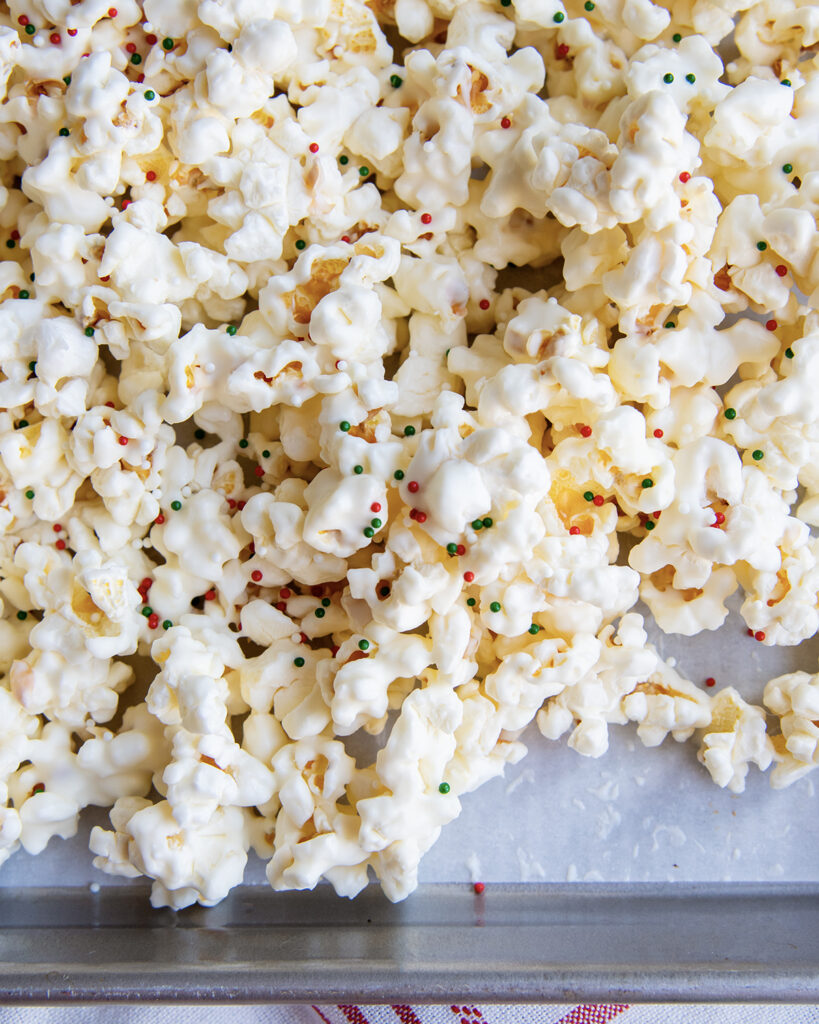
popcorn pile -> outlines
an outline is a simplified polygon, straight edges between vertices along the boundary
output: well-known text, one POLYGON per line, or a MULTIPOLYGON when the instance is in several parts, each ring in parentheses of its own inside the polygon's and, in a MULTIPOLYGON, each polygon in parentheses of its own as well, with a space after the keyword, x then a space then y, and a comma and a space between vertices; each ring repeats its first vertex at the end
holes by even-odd
POLYGON ((610 725, 634 722, 645 745, 693 737, 715 783, 740 792, 752 762, 784 787, 819 764, 819 674, 795 673, 770 681, 761 707, 686 680, 647 643, 639 598, 663 630, 689 635, 718 628, 738 587, 748 631, 762 644, 798 645, 819 626, 819 332, 818 9, 800 0, 585 0, 143 0, 10 0, 0 15, 0 231, 5 259, 0 270, 0 860, 74 834, 85 805, 110 806, 111 830, 92 830, 94 865, 111 874, 152 878, 154 906, 214 905, 241 881, 250 848, 263 858, 274 889, 310 888, 323 879, 353 897, 374 873, 392 901, 415 888, 419 861, 469 792, 525 755, 519 737, 530 722, 589 757, 605 753, 610 725), (736 58, 725 69, 716 48, 735 25, 736 58), (361 757, 360 734, 372 735, 378 756, 361 757))

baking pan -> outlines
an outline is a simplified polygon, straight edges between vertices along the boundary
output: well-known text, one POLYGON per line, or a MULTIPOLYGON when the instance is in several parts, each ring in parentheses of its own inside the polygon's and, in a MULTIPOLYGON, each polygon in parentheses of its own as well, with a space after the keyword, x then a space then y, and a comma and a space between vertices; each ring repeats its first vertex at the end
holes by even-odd
POLYGON ((591 884, 490 885, 480 897, 457 885, 425 885, 407 902, 393 907, 373 888, 351 904, 327 892, 277 894, 260 887, 241 887, 217 908, 155 912, 147 905, 144 887, 114 887, 95 894, 71 889, 36 888, 0 894, 0 1003, 87 1002, 400 1002, 499 1001, 819 1001, 819 885, 591 884))

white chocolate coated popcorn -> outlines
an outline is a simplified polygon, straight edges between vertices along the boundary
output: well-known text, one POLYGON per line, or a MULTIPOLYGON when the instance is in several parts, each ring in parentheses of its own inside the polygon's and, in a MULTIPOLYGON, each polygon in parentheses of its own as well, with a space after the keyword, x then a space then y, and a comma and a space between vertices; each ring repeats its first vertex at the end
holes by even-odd
POLYGON ((323 880, 350 898, 375 874, 390 900, 404 899, 417 884, 419 862, 470 792, 525 755, 519 736, 531 724, 585 756, 602 756, 614 726, 632 728, 647 747, 697 737, 700 759, 717 784, 740 793, 753 763, 782 788, 819 764, 818 676, 799 671, 770 680, 763 699, 780 731, 737 688, 701 689, 648 643, 640 599, 662 631, 690 636, 722 627, 737 590, 750 645, 798 645, 819 629, 819 317, 817 16, 811 5, 767 0, 598 0, 597 4, 428 0, 306 2, 125 0, 117 5, 15 1, 0 17, 0 862, 75 833, 84 806, 109 806, 111 827, 91 832, 95 866, 114 875, 151 877, 154 906, 214 905, 240 882, 252 847, 276 890, 312 888, 323 880), (353 758, 362 731, 380 752, 353 758), (735 60, 720 57, 734 28, 735 60))

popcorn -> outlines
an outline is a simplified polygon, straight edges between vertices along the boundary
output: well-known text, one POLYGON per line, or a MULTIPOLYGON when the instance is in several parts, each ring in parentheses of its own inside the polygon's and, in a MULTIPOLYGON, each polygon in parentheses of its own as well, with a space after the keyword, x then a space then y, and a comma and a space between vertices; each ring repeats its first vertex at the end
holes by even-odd
POLYGON ((0 26, 0 152, 8 167, 0 193, 0 701, 0 861, 74 834, 86 805, 109 806, 111 828, 91 831, 95 866, 115 875, 151 877, 154 906, 214 905, 240 882, 252 847, 276 890, 312 888, 323 879, 348 898, 365 887, 371 867, 392 901, 413 891, 421 858, 472 791, 526 754, 518 738, 530 723, 588 757, 604 754, 610 727, 632 723, 647 747, 697 737, 700 759, 718 785, 740 792, 752 762, 782 788, 817 764, 817 676, 798 671, 769 681, 763 698, 780 731, 734 689, 700 690, 648 643, 640 598, 662 631, 690 636, 722 626, 733 594, 757 642, 796 646, 819 627, 819 425, 814 392, 819 373, 816 147, 819 87, 810 53, 819 37, 813 7, 759 0, 601 1, 591 10, 515 0, 501 10, 473 0, 267 4, 257 0, 122 1, 115 19, 93 4, 48 4, 59 46, 15 22, 0 26), (356 761, 345 744, 363 729, 379 750, 356 761), (720 52, 735 23, 736 58, 723 68, 720 52))

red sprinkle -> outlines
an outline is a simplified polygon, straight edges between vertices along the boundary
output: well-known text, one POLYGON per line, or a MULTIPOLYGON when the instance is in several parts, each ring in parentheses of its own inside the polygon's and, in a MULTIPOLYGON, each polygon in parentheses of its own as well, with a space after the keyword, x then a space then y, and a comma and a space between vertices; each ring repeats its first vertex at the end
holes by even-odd
POLYGON ((770 331, 774 331, 778 328, 778 323, 775 319, 771 319, 766 322, 766 329, 770 331))
POLYGON ((64 550, 66 547, 66 541, 62 539, 58 539, 55 545, 58 550, 64 550))
POLYGON ((569 530, 570 535, 579 535, 580 533, 580 528, 576 526, 572 526, 569 530))
POLYGON ((339 648, 337 645, 332 645, 331 648, 331 656, 334 657, 338 654, 339 648))
POLYGON ((350 237, 347 235, 345 235, 341 237, 341 241, 345 243, 349 244, 351 241, 350 237))
POLYGON ((129 443, 129 439, 128 438, 124 436, 120 436, 118 439, 119 444, 123 446, 127 445, 129 443))
POLYGON ((430 224, 432 220, 432 216, 428 213, 421 214, 421 223, 426 225, 430 224))
POLYGON ((131 200, 127 199, 122 202, 121 207, 123 211, 131 204, 131 200))
POLYGON ((234 509, 236 506, 236 500, 228 497, 227 502, 228 504, 230 509, 234 509))
POLYGON ((747 634, 748 636, 752 636, 754 635, 754 631, 750 628, 747 629, 747 634))
POLYGON ((410 481, 408 484, 408 489, 410 493, 417 493, 419 489, 419 485, 417 481, 410 481))
POLYGON ((154 521, 156 525, 160 525, 164 524, 165 520, 165 519, 164 515, 160 513, 156 518, 154 521))
POLYGON ((280 598, 285 601, 291 597, 292 593, 289 588, 281 588, 280 593, 280 598))
POLYGON ((309 151, 314 154, 319 151, 319 143, 314 142, 309 145, 309 151))
POLYGON ((49 38, 51 43, 58 46, 61 42, 61 38, 60 34, 55 32, 51 34, 49 38))
POLYGON ((381 504, 378 502, 373 502, 370 507, 370 510, 375 513, 381 512, 381 504))
POLYGON ((159 623, 159 617, 157 613, 152 613, 148 618, 147 622, 150 629, 156 629, 159 623))
POLYGON ((264 476, 264 468, 261 466, 256 466, 254 470, 255 475, 260 478, 264 476))
POLYGON ((147 592, 151 588, 152 584, 152 579, 145 577, 141 582, 138 589, 141 591, 143 590, 147 592))
POLYGON ((764 641, 766 634, 762 631, 756 631, 753 635, 756 640, 760 642, 764 641))
POLYGON ((712 687, 716 685, 716 680, 712 677, 708 677, 705 681, 705 685, 708 687, 712 687))
POLYGON ((654 438, 661 438, 664 436, 664 432, 662 429, 658 428, 653 431, 654 438))
POLYGON ((128 43, 125 47, 126 51, 131 54, 135 53, 137 49, 136 44, 132 43, 128 43))
POLYGON ((58 533, 62 531, 62 526, 59 524, 54 524, 52 528, 54 532, 58 533))
POLYGON ((420 511, 416 511, 416 515, 415 518, 418 523, 423 524, 426 520, 427 517, 426 514, 420 511))
POLYGON ((468 583, 474 582, 474 573, 470 571, 466 571, 463 575, 464 580, 468 583))
POLYGON ((570 49, 568 45, 564 43, 560 43, 556 48, 556 55, 558 59, 564 59, 568 54, 570 49))
POLYGON ((300 635, 300 639, 302 643, 308 643, 308 639, 307 635, 303 632, 301 632, 300 635))
POLYGON ((324 592, 322 585, 316 585, 311 587, 311 592, 312 596, 317 597, 322 597, 324 592))
POLYGON ((721 524, 725 522, 725 515, 720 512, 715 512, 715 519, 717 524, 721 524))
POLYGON ((480 882, 476 882, 473 887, 475 894, 482 894, 485 889, 484 883, 480 882))
POLYGON ((604 502, 604 498, 600 495, 596 495, 593 499, 593 504, 598 507, 602 506, 604 502))
POLYGON ((211 601, 215 600, 216 596, 215 590, 211 589, 206 592, 204 596, 206 601, 211 601))
POLYGON ((116 8, 113 7, 108 9, 108 15, 110 18, 114 18, 117 16, 118 12, 116 8))
POLYGON ((592 428, 587 425, 580 425, 578 429, 582 437, 587 438, 591 436, 592 432, 592 428))
POLYGON ((10 233, 10 237, 14 240, 16 241, 20 239, 20 234, 19 230, 15 229, 13 229, 10 233))
POLYGON ((258 570, 254 570, 251 574, 251 578, 254 582, 258 582, 262 580, 263 576, 262 571, 258 570))
POLYGON ((787 274, 788 271, 786 265, 776 265, 775 271, 778 276, 783 277, 787 274))
POLYGON ((659 520, 661 515, 661 511, 656 511, 652 513, 653 517, 655 520, 659 520))
MULTIPOLYGON (((69 36, 74 37, 77 35, 78 30, 69 28, 67 32, 69 36)), ((83 56, 88 56, 88 54, 84 54, 83 56)))
POLYGON ((158 40, 156 35, 152 34, 146 35, 146 40, 150 45, 154 45, 158 40))
POLYGON ((286 612, 286 604, 283 600, 275 604, 276 609, 282 612, 286 612))
POLYGON ((106 407, 111 408, 115 408, 115 403, 112 401, 107 401, 105 404, 106 407))
POLYGON ((500 122, 502 129, 509 129, 511 126, 511 120, 507 117, 503 117, 500 122))
POLYGON ((107 275, 102 277, 99 279, 106 284, 110 279, 110 275, 107 275))
POLYGON ((685 171, 680 173, 679 180, 683 183, 687 183, 690 179, 691 176, 689 172, 685 171))
POLYGON ((21 26, 25 26, 29 24, 29 18, 25 15, 20 15, 18 18, 18 22, 21 26))
POLYGON ((246 502, 242 500, 241 500, 237 502, 237 508, 240 512, 241 511, 243 510, 246 504, 246 502))
POLYGON ((149 170, 146 174, 146 180, 151 182, 155 181, 157 176, 155 171, 149 170))
POLYGON ((490 301, 485 298, 480 300, 479 305, 480 310, 488 310, 490 307, 490 301))
POLYGON ((416 509, 412 508, 409 512, 409 517, 414 520, 417 518, 417 514, 418 514, 416 509))
POLYGON ((458 544, 456 550, 457 555, 461 556, 466 553, 466 547, 462 544, 458 544))

